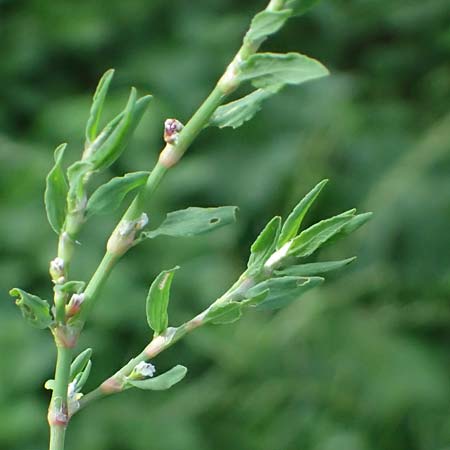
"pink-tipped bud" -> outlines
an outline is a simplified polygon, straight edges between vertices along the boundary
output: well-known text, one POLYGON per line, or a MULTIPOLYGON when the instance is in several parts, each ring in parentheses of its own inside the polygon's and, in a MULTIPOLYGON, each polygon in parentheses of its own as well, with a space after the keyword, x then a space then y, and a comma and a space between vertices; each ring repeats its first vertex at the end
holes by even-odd
POLYGON ((183 124, 176 119, 167 119, 164 124, 164 139, 166 143, 176 145, 178 138, 179 134, 183 128, 183 124))
POLYGON ((66 307, 66 314, 68 318, 73 316, 78 313, 83 303, 85 298, 85 294, 83 293, 79 293, 81 294, 73 294, 69 302, 66 307))

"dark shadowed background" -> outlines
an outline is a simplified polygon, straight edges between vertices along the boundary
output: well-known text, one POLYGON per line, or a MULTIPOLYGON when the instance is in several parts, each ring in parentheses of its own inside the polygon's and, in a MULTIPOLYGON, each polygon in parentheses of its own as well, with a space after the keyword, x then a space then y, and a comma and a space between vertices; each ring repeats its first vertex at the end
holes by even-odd
MULTIPOLYGON (((177 168, 165 180, 149 211, 154 226, 167 211, 191 206, 236 205, 240 208, 238 223, 201 238, 153 240, 131 251, 117 267, 79 345, 94 347, 94 367, 87 388, 92 388, 135 355, 150 337, 143 307, 149 283, 158 272, 178 264, 183 268, 176 274, 170 310, 173 325, 190 318, 228 287, 245 266, 249 245, 262 227, 274 214, 284 214, 322 177, 332 180, 308 217, 309 223, 355 206, 376 213, 371 223, 343 242, 320 253, 320 259, 359 255, 356 264, 330 277, 326 284, 279 313, 250 314, 233 326, 202 328, 153 362, 161 371, 178 362, 190 368, 187 378, 168 393, 130 392, 101 401, 74 418, 68 434, 67 450, 450 450, 450 175, 450 12, 448 0, 410 1, 326 0, 304 17, 290 21, 283 31, 265 44, 265 50, 302 52, 320 59, 332 72, 331 77, 286 90, 266 103, 257 117, 237 130, 206 129, 177 168)), ((91 96, 100 75, 111 66, 117 71, 106 108, 110 117, 123 106, 130 85, 156 96, 130 147, 108 175, 152 168, 162 143, 162 120, 173 116, 185 121, 207 94, 238 47, 251 15, 265 7, 265 0, 171 0, 26 1, 0 0, 0 290, 0 449, 41 450, 47 446, 46 410, 49 396, 42 383, 53 375, 54 351, 49 333, 31 329, 23 322, 7 292, 14 285, 49 298, 48 261, 54 256, 56 236, 47 224, 43 204, 44 178, 52 163, 54 147, 66 141, 72 162, 79 154, 91 96)), ((87 279, 101 258, 106 238, 120 214, 92 219, 83 231, 73 272, 87 279)))

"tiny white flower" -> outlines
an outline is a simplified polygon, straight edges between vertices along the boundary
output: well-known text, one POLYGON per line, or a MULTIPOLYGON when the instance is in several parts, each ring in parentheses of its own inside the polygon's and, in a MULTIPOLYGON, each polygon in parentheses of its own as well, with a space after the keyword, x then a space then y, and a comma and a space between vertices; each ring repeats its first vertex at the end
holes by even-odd
POLYGON ((51 276, 54 281, 59 282, 59 278, 63 278, 64 272, 64 261, 61 257, 57 257, 50 261, 50 265, 49 270, 51 276))
POLYGON ((138 364, 135 367, 133 371, 137 375, 148 378, 153 376, 155 374, 156 370, 154 365, 143 361, 138 364))

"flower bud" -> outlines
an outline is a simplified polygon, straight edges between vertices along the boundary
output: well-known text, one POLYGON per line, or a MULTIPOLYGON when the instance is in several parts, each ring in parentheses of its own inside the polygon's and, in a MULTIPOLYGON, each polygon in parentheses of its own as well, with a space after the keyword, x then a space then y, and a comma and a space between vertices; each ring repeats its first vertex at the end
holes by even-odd
POLYGON ((66 307, 66 314, 68 318, 73 316, 79 312, 81 306, 84 301, 85 297, 85 293, 82 293, 78 294, 73 294, 69 302, 66 307))
POLYGON ((165 121, 164 128, 164 139, 166 143, 176 145, 178 138, 179 134, 183 128, 183 124, 176 119, 168 119, 165 121))
POLYGON ((49 272, 54 282, 61 282, 61 278, 62 278, 62 282, 64 282, 64 260, 59 257, 55 257, 50 263, 49 272))

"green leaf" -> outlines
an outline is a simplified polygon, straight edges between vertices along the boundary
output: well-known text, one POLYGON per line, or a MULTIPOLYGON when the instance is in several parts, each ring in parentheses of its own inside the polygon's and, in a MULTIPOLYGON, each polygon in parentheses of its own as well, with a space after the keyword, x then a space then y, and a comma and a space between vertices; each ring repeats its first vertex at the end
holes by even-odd
POLYGON ((298 231, 307 212, 318 196, 325 185, 329 181, 326 179, 318 183, 295 207, 287 218, 282 228, 277 244, 278 249, 296 236, 298 231))
POLYGON ((269 294, 269 289, 266 289, 252 296, 251 297, 252 291, 249 295, 248 290, 246 294, 247 298, 245 300, 241 301, 242 306, 245 307, 257 307, 269 294))
POLYGON ((245 122, 253 118, 253 116, 262 108, 262 102, 276 93, 281 89, 282 85, 277 85, 269 89, 259 89, 240 99, 218 107, 210 119, 209 124, 211 126, 216 126, 220 128, 228 127, 237 128, 241 126, 245 122))
POLYGON ((204 323, 219 324, 229 324, 239 320, 242 315, 241 304, 237 302, 231 302, 226 304, 213 307, 209 310, 204 319, 204 323))
POLYGON ((88 202, 86 210, 86 216, 87 218, 95 214, 103 214, 114 211, 119 207, 127 194, 140 187, 145 184, 150 172, 136 172, 134 173, 129 173, 122 177, 115 177, 108 182, 101 186, 93 193, 88 202))
POLYGON ((73 361, 70 367, 70 380, 72 380, 79 374, 84 371, 89 362, 92 355, 92 350, 91 348, 87 348, 76 357, 73 361))
POLYGON ((292 9, 292 15, 298 16, 303 14, 309 9, 316 3, 321 0, 287 0, 285 7, 288 8, 292 9))
POLYGON ((64 143, 57 147, 54 153, 55 164, 47 176, 46 181, 46 187, 44 197, 45 204, 48 220, 53 230, 58 234, 60 233, 64 224, 66 213, 66 202, 68 191, 68 187, 61 164, 67 144, 64 143))
POLYGON ((266 88, 274 85, 285 84, 300 84, 309 80, 322 77, 328 75, 328 70, 318 61, 301 54, 295 53, 280 54, 272 53, 258 53, 251 56, 240 65, 240 69, 238 77, 238 81, 250 80, 255 87, 260 88, 266 88))
POLYGON ((89 117, 87 122, 86 129, 86 143, 89 145, 93 141, 94 141, 97 135, 97 131, 107 93, 112 79, 114 74, 114 70, 109 68, 102 77, 99 82, 96 89, 93 99, 89 117))
POLYGON ((86 283, 82 281, 78 281, 72 280, 74 281, 69 281, 61 285, 59 284, 55 285, 55 290, 62 293, 67 294, 77 293, 78 294, 82 292, 86 284, 86 283))
POLYGON ((136 101, 137 94, 136 89, 132 88, 127 104, 120 121, 100 147, 89 156, 89 161, 92 162, 96 170, 101 170, 108 167, 117 160, 123 151, 135 129, 139 123, 152 97, 148 96, 142 97, 140 103, 136 101))
POLYGON ((368 212, 356 215, 337 233, 333 237, 327 241, 327 245, 328 244, 332 243, 352 233, 358 229, 371 219, 373 212, 368 212))
POLYGON ((10 296, 17 297, 16 304, 20 309, 24 318, 32 325, 38 328, 43 329, 49 327, 53 321, 50 311, 50 307, 48 302, 38 297, 20 289, 16 288, 10 290, 10 296))
POLYGON ((84 200, 86 194, 85 189, 85 178, 90 172, 94 170, 92 163, 88 161, 77 161, 69 167, 67 172, 69 183, 70 189, 69 187, 68 199, 69 211, 74 212, 79 206, 79 202, 84 200))
POLYGON ((275 276, 309 276, 326 273, 332 271, 340 269, 348 265, 356 259, 356 257, 346 259, 337 261, 332 261, 312 263, 306 264, 296 265, 279 270, 275 270, 275 276))
POLYGON ((318 248, 335 235, 348 223, 349 223, 354 216, 355 211, 354 209, 328 219, 318 222, 300 233, 292 242, 288 254, 298 257, 305 257, 310 255, 315 252, 318 248))
POLYGON ((149 378, 144 380, 126 380, 127 387, 134 387, 145 390, 154 390, 158 391, 163 390, 167 390, 180 381, 184 378, 187 372, 187 368, 181 365, 177 365, 168 371, 163 374, 153 378, 149 378))
POLYGON ((168 325, 168 315, 167 311, 170 293, 170 289, 174 273, 174 272, 180 268, 177 266, 172 269, 161 272, 155 279, 151 285, 148 294, 146 302, 146 310, 148 325, 154 330, 155 335, 159 335, 167 329, 168 325))
POLYGON ((227 225, 236 221, 236 215, 237 207, 233 206, 226 206, 222 207, 208 208, 193 207, 169 213, 161 225, 155 230, 142 233, 142 238, 154 238, 161 235, 176 237, 188 237, 197 235, 212 231, 223 226, 227 225))
POLYGON ((281 217, 277 216, 271 219, 259 235, 251 247, 251 254, 247 266, 248 268, 253 267, 257 270, 263 266, 267 259, 268 259, 275 249, 276 243, 280 232, 281 224, 281 217))
POLYGON ((89 360, 86 365, 86 366, 82 372, 78 373, 79 374, 75 377, 76 383, 76 391, 79 392, 81 391, 88 379, 91 371, 92 366, 92 362, 89 360))
POLYGON ((260 43, 268 36, 277 32, 292 14, 292 10, 286 9, 287 10, 275 11, 270 11, 264 10, 254 16, 249 29, 244 38, 244 42, 256 42, 260 43))
POLYGON ((286 276, 287 277, 273 278, 262 282, 247 291, 246 297, 253 300, 252 305, 258 309, 277 309, 286 306, 299 298, 304 293, 310 289, 322 283, 325 279, 318 277, 310 277, 310 278, 286 276), (257 302, 253 299, 258 299, 257 302))

